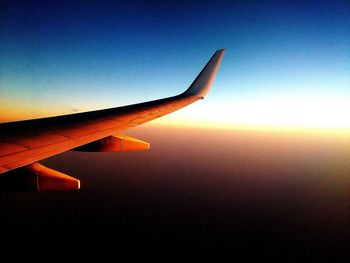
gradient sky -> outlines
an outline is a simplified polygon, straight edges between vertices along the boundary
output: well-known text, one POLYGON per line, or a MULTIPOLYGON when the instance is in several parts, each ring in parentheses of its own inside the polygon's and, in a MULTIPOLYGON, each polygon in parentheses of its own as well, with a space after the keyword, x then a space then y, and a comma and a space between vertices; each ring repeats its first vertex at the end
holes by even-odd
POLYGON ((211 91, 205 100, 160 120, 158 124, 172 124, 225 127, 269 127, 350 129, 349 115, 350 109, 350 1, 263 1, 201 1, 197 2, 177 1, 72 1, 3 1, 0 10, 0 103, 1 121, 61 114, 118 106, 175 95, 187 88, 216 49, 226 48, 227 52, 211 91))
POLYGON ((33 251, 61 251, 83 245, 84 251, 96 251, 104 256, 110 245, 114 245, 113 257, 141 255, 143 249, 155 256, 163 252, 170 259, 184 247, 197 259, 205 252, 222 255, 225 250, 233 260, 255 256, 255 261, 288 252, 277 260, 299 257, 302 252, 313 255, 311 262, 320 262, 329 251, 341 252, 329 262, 344 261, 349 254, 350 184, 350 1, 209 1, 192 2, 186 1, 120 1, 26 1, 2 0, 0 7, 0 121, 55 115, 119 106, 175 95, 186 90, 216 49, 226 48, 226 53, 211 91, 207 98, 166 117, 130 130, 126 133, 151 143, 151 151, 116 154, 66 152, 41 161, 44 165, 80 179, 82 183, 81 191, 52 193, 0 193, 0 229, 4 248, 36 246, 33 251), (272 128, 312 129, 321 127, 326 133, 284 132, 260 131, 272 128), (341 129, 346 136, 329 136, 329 129, 341 129), (201 127, 211 127, 237 130, 214 130, 201 127))

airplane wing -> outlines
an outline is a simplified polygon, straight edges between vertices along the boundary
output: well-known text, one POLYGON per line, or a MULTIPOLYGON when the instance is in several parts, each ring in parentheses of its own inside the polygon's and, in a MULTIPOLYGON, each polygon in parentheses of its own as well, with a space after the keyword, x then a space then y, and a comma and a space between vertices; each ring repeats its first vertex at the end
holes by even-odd
POLYGON ((137 104, 120 107, 74 114, 38 119, 0 124, 0 184, 6 189, 33 189, 41 191, 50 190, 67 190, 80 188, 80 181, 77 179, 46 167, 38 163, 38 161, 69 150, 94 151, 112 151, 143 150, 149 148, 149 144, 128 136, 120 135, 122 131, 163 116, 182 108, 204 97, 209 90, 224 54, 224 50, 217 50, 188 89, 184 92, 176 96, 137 104), (22 187, 15 187, 20 183, 22 187))

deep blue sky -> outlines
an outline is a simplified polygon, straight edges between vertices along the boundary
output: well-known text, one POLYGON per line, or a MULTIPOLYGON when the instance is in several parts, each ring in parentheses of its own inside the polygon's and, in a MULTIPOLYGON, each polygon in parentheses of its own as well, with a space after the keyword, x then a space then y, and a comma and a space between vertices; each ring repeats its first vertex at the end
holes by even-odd
MULTIPOLYGON (((254 1, 200 1, 196 2, 178 1, 95 1, 3 1, 1 8, 0 66, 1 104, 0 109, 3 113, 10 106, 31 116, 67 113, 122 105, 174 95, 186 89, 216 49, 226 48, 227 52, 213 87, 206 101, 183 111, 174 117, 180 121, 197 119, 201 122, 212 122, 220 112, 229 117, 226 121, 232 124, 247 124, 288 125, 289 120, 294 118, 290 126, 298 126, 298 116, 310 108, 318 111, 307 114, 311 120, 322 108, 329 111, 319 113, 331 121, 333 115, 337 115, 336 126, 347 126, 344 116, 348 116, 350 91, 350 1, 254 1), (282 112, 288 120, 281 122, 281 116, 271 117, 272 112, 282 112), (260 112, 266 106, 273 107, 266 111, 260 112), (253 111, 244 115, 248 108, 253 111), (260 115, 270 115, 267 119, 260 115)), ((306 118, 300 126, 311 122, 306 118)), ((322 126, 318 121, 314 126, 322 126)))

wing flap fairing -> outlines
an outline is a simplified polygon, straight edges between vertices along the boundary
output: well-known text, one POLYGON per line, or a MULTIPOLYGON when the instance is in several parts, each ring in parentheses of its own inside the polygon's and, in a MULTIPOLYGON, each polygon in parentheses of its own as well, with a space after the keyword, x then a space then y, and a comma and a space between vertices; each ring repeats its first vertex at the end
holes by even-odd
POLYGON ((144 141, 125 135, 119 134, 115 135, 83 145, 76 148, 72 149, 72 151, 95 152, 118 152, 137 151, 150 150, 150 144, 144 141))
POLYGON ((1 181, 0 188, 1 191, 29 191, 40 192, 51 191, 76 190, 80 189, 80 181, 75 178, 60 172, 44 166, 38 163, 33 163, 26 166, 6 173, 0 177, 1 181))

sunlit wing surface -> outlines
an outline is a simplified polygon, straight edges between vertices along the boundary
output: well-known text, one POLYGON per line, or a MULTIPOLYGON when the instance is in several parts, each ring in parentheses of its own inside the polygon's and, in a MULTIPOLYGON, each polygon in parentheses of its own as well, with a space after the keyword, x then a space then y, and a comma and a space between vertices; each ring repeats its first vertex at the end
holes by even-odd
POLYGON ((194 81, 186 91, 179 95, 162 99, 126 106, 108 109, 54 117, 0 124, 0 177, 7 178, 11 175, 11 170, 17 170, 22 174, 32 174, 38 190, 55 190, 76 189, 80 187, 79 180, 42 166, 36 162, 49 157, 70 150, 90 146, 97 151, 104 151, 103 149, 122 151, 127 147, 131 149, 143 149, 148 147, 143 142, 129 137, 114 136, 125 130, 168 114, 184 107, 204 97, 209 90, 224 54, 224 50, 217 50, 212 57, 194 81), (96 148, 96 141, 101 146, 96 148), (104 147, 107 143, 111 147, 104 147))

